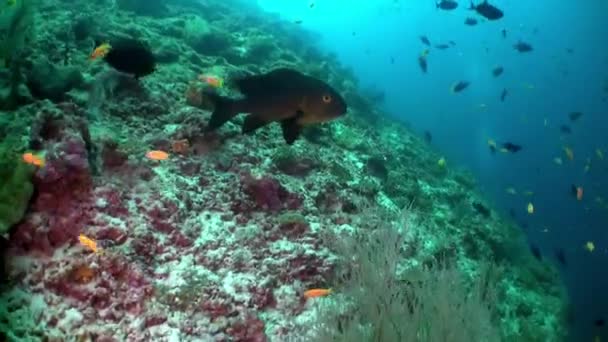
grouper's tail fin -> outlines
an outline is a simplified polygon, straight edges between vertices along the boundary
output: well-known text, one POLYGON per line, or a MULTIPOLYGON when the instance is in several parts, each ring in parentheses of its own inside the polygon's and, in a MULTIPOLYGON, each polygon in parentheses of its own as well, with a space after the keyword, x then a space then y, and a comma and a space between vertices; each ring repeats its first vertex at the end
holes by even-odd
POLYGON ((204 92, 203 97, 213 105, 213 112, 210 120, 207 126, 207 131, 212 131, 220 127, 239 113, 236 108, 236 101, 219 95, 215 93, 208 92, 204 92))

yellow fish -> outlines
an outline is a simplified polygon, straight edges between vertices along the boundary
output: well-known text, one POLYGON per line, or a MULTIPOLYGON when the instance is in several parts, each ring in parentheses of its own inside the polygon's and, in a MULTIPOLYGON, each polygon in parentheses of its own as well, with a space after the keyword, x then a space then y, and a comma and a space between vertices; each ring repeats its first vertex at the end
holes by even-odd
POLYGON ((534 212, 534 207, 532 203, 528 203, 527 207, 527 211, 529 214, 533 214, 534 212))
POLYGON ((439 159, 437 163, 440 168, 442 168, 446 166, 446 161, 444 157, 443 157, 439 159))
POLYGON ((597 150, 596 148, 596 155, 598 159, 603 160, 604 160, 604 154, 602 150, 598 148, 597 150))
POLYGON ((593 252, 595 248, 594 243, 592 241, 588 241, 584 246, 584 248, 590 252, 593 252))
POLYGON ((563 148, 563 150, 569 160, 572 161, 574 159, 574 155, 573 151, 569 146, 568 148, 567 146, 563 148))
POLYGON ((101 253, 101 248, 98 248, 96 241, 84 235, 85 234, 80 234, 79 237, 79 242, 90 250, 97 254, 101 253))

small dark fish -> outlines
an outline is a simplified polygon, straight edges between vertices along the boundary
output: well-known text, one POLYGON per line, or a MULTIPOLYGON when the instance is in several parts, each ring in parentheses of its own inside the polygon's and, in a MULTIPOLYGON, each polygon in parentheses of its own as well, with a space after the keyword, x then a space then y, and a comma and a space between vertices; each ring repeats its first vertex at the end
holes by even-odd
POLYGON ((503 101, 505 100, 507 95, 508 95, 508 92, 506 88, 505 87, 501 93, 501 97, 500 95, 501 102, 505 102, 503 101))
POLYGON ((533 48, 531 44, 521 41, 520 41, 512 47, 516 50, 521 53, 529 52, 533 51, 533 48))
POLYGON ((302 24, 303 21, 301 20, 295 20, 294 23, 297 24, 302 24))
POLYGON ((470 82, 466 81, 459 81, 459 82, 455 84, 452 88, 452 92, 457 93, 458 93, 467 88, 470 84, 470 82))
POLYGON ((432 141, 432 135, 429 131, 425 131, 424 134, 425 141, 430 144, 432 141))
POLYGON ((566 265, 567 267, 567 260, 565 252, 562 248, 557 248, 554 253, 555 257, 560 264, 561 265, 565 267, 566 265))
POLYGON ((567 48, 566 51, 571 54, 572 53, 574 52, 574 49, 570 48, 567 48))
POLYGON ((431 45, 430 40, 425 36, 423 35, 419 37, 422 43, 428 46, 430 46, 431 45))
POLYGON ((492 5, 486 0, 485 0, 480 4, 475 6, 471 0, 471 4, 470 9, 475 11, 482 16, 489 20, 497 20, 503 17, 504 15, 503 11, 492 5))
POLYGON ((455 46, 457 44, 453 41, 451 40, 447 42, 452 46, 455 46))
POLYGON ((578 194, 578 187, 574 184, 572 184, 570 190, 571 195, 576 198, 577 198, 578 194))
POLYGON ((491 213, 491 210, 489 209, 481 203, 479 202, 473 202, 472 205, 475 210, 480 214, 485 217, 489 217, 491 213))
POLYGON ((540 250, 539 247, 534 244, 531 244, 530 246, 530 250, 533 255, 538 261, 542 261, 542 255, 540 250))
POLYGON ((509 152, 514 153, 515 153, 521 150, 522 148, 522 146, 510 142, 506 142, 502 144, 502 147, 509 152))
POLYGON ((474 26, 478 24, 478 22, 477 20, 473 18, 467 17, 465 20, 464 24, 470 26, 474 26))
POLYGON ((502 29, 501 32, 503 38, 504 40, 507 36, 507 31, 506 29, 502 29))
POLYGON ((428 66, 426 58, 426 55, 422 55, 418 57, 418 63, 423 73, 427 73, 428 66))
POLYGON ((436 2, 436 7, 443 10, 453 10, 457 8, 458 7, 458 3, 456 1, 450 0, 442 0, 438 2, 436 2))
POLYGON ((605 324, 605 320, 603 318, 599 318, 594 321, 594 325, 597 327, 603 327, 605 324))
POLYGON ((566 124, 562 124, 561 126, 560 124, 560 132, 566 134, 570 134, 572 133, 572 129, 567 125, 566 124))
POLYGON ((393 64, 395 63, 395 61, 394 57, 391 56, 390 59, 390 63, 393 64))
POLYGON ((156 67, 156 59, 149 47, 140 41, 132 39, 123 39, 110 43, 111 47, 108 53, 105 55, 104 60, 113 68, 124 73, 133 75, 136 78, 146 76, 154 72, 156 67))
POLYGON ((492 73, 495 78, 496 77, 500 76, 504 71, 504 68, 500 66, 497 67, 492 70, 492 73))
POLYGON ((515 219, 517 217, 514 209, 512 208, 509 209, 509 214, 511 218, 515 219))
POLYGON ((250 76, 235 80, 234 84, 245 97, 241 99, 232 99, 209 92, 203 93, 215 106, 207 129, 211 131, 216 129, 240 113, 251 113, 245 118, 242 128, 242 133, 250 133, 272 122, 280 122, 286 144, 292 144, 300 134, 303 127, 307 125, 329 121, 345 114, 347 110, 347 106, 343 97, 330 86, 324 82, 291 69, 280 68, 265 74, 250 76))
POLYGON ((435 48, 442 50, 448 49, 451 46, 447 44, 437 44, 439 45, 435 45, 435 48))
POLYGON ((583 114, 582 112, 570 112, 568 116, 569 116, 570 121, 575 121, 579 119, 583 114))

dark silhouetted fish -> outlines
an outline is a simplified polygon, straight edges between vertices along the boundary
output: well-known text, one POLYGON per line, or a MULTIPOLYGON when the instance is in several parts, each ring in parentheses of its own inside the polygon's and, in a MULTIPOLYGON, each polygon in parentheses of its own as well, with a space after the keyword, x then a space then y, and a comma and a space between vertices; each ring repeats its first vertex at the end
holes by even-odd
POLYGON ((507 31, 506 29, 502 29, 501 32, 503 38, 504 40, 507 36, 507 31))
POLYGON ((570 121, 575 121, 579 119, 583 114, 582 112, 572 112, 568 114, 570 121))
POLYGON ((520 41, 512 47, 516 50, 521 53, 529 52, 533 51, 533 48, 531 44, 521 41, 520 41))
POLYGON ((451 46, 447 44, 437 44, 439 45, 435 45, 435 48, 442 50, 448 49, 451 46))
POLYGON ((422 43, 428 46, 432 45, 431 44, 429 40, 426 36, 423 35, 419 37, 422 43))
POLYGON ((555 250, 554 254, 557 261, 564 267, 568 266, 567 265, 567 260, 565 252, 562 248, 559 248, 555 250))
POLYGON ((504 71, 504 68, 500 66, 497 67, 492 70, 492 73, 495 78, 496 77, 500 76, 504 71))
POLYGON ((502 148, 509 152, 514 153, 515 153, 521 150, 522 148, 522 146, 510 142, 506 142, 502 144, 502 148))
POLYGON ((594 321, 594 325, 597 327, 603 327, 605 324, 605 320, 603 318, 599 318, 594 321))
POLYGON ((425 53, 423 54, 418 57, 418 63, 423 73, 427 73, 428 66, 425 53))
POLYGON ((425 141, 428 143, 431 143, 432 141, 432 135, 429 131, 425 131, 424 134, 425 141))
POLYGON ((470 26, 474 26, 478 24, 478 22, 477 20, 473 18, 467 17, 464 22, 464 24, 470 26))
POLYGON ((239 113, 250 113, 245 119, 242 128, 242 133, 250 133, 272 122, 281 122, 284 140, 290 145, 296 140, 304 126, 328 121, 344 115, 347 110, 347 106, 342 96, 326 83, 291 69, 281 68, 265 74, 245 77, 233 82, 244 96, 244 99, 233 99, 222 97, 214 93, 206 92, 205 94, 215 107, 208 125, 208 130, 215 130, 239 113))
POLYGON ((472 205, 475 210, 480 214, 487 218, 488 217, 491 215, 491 210, 479 202, 473 202, 472 205))
POLYGON ((572 132, 571 128, 567 125, 566 124, 562 124, 561 126, 560 124, 560 132, 566 134, 571 134, 572 132))
POLYGON ((450 0, 442 0, 438 2, 436 2, 436 7, 443 10, 453 10, 457 8, 458 7, 458 3, 456 1, 450 0))
POLYGON ((530 244, 530 250, 533 255, 537 260, 542 261, 542 255, 540 250, 539 247, 534 244, 530 244))
POLYGON ((155 71, 156 61, 155 57, 149 48, 143 42, 132 39, 121 39, 111 43, 111 47, 108 53, 105 55, 104 60, 113 68, 124 73, 133 75, 137 78, 151 74, 155 71))
POLYGON ((470 82, 466 81, 460 81, 453 85, 452 90, 453 93, 458 93, 462 91, 467 88, 470 84, 470 82))
POLYGON ((506 88, 505 87, 501 93, 501 97, 500 95, 501 102, 505 102, 503 101, 505 100, 507 95, 508 95, 508 92, 506 88))
POLYGON ((489 20, 497 20, 503 17, 504 15, 503 11, 492 5, 486 0, 484 0, 481 4, 475 5, 471 0, 471 5, 470 9, 475 11, 482 16, 489 20))

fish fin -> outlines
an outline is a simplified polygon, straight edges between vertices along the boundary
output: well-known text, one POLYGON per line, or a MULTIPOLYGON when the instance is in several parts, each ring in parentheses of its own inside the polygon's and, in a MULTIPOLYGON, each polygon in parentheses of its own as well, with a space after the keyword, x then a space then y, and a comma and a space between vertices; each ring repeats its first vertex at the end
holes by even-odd
POLYGON ((290 145, 294 143, 301 131, 301 126, 297 122, 297 117, 294 117, 281 121, 281 125, 284 139, 285 139, 286 143, 290 145))
POLYGON ((268 124, 269 122, 265 120, 262 119, 259 115, 251 114, 246 117, 243 124, 242 129, 242 133, 245 134, 254 132, 255 130, 268 124))
POLYGON ((283 68, 278 68, 266 74, 243 77, 234 81, 235 84, 242 94, 248 96, 265 96, 269 93, 281 93, 288 89, 298 88, 308 84, 311 82, 306 76, 294 70, 283 68))
POLYGON ((218 128, 234 117, 239 112, 235 110, 234 105, 235 101, 221 96, 217 94, 209 92, 204 92, 202 97, 206 97, 214 106, 214 110, 207 126, 207 130, 211 131, 218 128))

